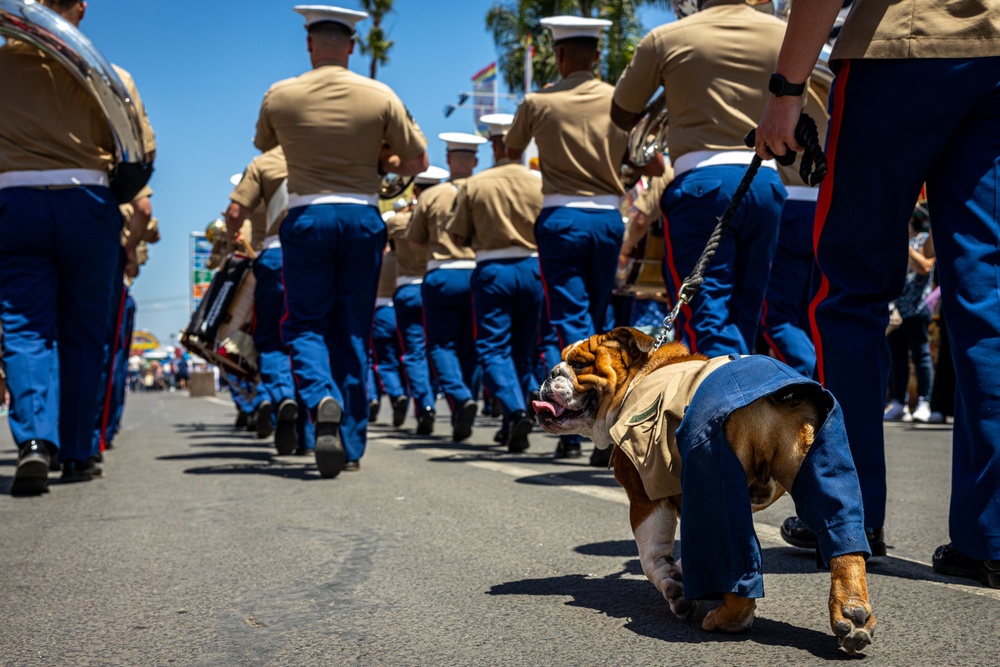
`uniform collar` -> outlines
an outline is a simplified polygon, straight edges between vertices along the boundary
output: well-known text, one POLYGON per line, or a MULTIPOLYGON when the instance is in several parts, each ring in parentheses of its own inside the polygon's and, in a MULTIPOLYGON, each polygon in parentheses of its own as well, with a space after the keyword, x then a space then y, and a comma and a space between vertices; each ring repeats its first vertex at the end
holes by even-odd
POLYGON ((315 64, 313 69, 317 69, 321 67, 325 67, 327 66, 334 67, 338 67, 346 69, 346 65, 338 61, 328 60, 324 60, 315 64))

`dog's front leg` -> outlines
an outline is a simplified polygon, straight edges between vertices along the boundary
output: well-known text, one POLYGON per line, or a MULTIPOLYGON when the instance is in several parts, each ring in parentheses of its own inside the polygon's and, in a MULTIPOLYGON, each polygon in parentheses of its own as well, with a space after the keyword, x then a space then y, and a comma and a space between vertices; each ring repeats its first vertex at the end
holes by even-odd
POLYGON ((847 653, 851 655, 871 644, 876 624, 876 620, 869 603, 866 576, 866 566, 862 554, 847 554, 830 558, 831 581, 829 608, 832 629, 847 653))
POLYGON ((613 462, 616 479, 626 491, 630 504, 630 522, 637 545, 643 572, 667 600, 673 613, 681 619, 689 619, 696 609, 696 603, 684 599, 681 569, 672 556, 678 518, 678 508, 668 499, 653 501, 646 494, 637 470, 627 456, 615 452, 613 462))

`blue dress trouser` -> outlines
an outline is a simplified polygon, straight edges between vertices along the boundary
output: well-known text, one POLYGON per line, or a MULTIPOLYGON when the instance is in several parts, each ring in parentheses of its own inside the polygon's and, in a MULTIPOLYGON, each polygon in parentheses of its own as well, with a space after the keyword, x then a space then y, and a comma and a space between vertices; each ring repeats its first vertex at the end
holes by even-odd
POLYGON ((387 233, 377 209, 372 206, 348 204, 322 204, 291 208, 280 230, 284 266, 286 310, 281 327, 282 339, 291 350, 293 372, 301 395, 313 416, 320 401, 327 396, 334 398, 344 409, 340 433, 348 461, 360 460, 365 451, 368 408, 366 389, 367 349, 371 334, 378 280, 387 233))
POLYGON ((119 431, 124 410, 126 390, 128 379, 128 363, 135 320, 136 304, 131 294, 126 291, 122 322, 120 343, 115 356, 115 364, 113 372, 111 414, 105 436, 107 443, 111 443, 119 431))
POLYGON ((427 356, 423 318, 423 303, 421 293, 421 285, 417 283, 398 287, 393 298, 396 314, 397 330, 401 347, 403 367, 409 387, 409 394, 413 397, 416 414, 435 409, 435 395, 431 385, 430 369, 427 356))
MULTIPOLYGON (((775 169, 760 168, 705 272, 704 281, 690 303, 682 307, 675 324, 678 335, 693 353, 701 353, 710 357, 749 353, 754 345, 771 264, 777 245, 781 214, 787 193, 775 169)), ((682 282, 695 267, 720 217, 726 209, 746 170, 743 165, 719 165, 693 169, 682 174, 669 184, 661 199, 664 222, 664 279, 670 295, 676 295, 682 282)))
POLYGON ((543 208, 534 228, 538 248, 547 309, 550 322, 558 337, 560 349, 607 329, 607 308, 614 282, 624 229, 621 216, 617 209, 593 209, 564 206, 543 208))
POLYGON ((485 384, 492 395, 501 403, 505 417, 516 411, 526 411, 526 398, 530 392, 538 387, 532 366, 537 344, 538 323, 542 302, 541 280, 537 258, 527 257, 514 259, 501 259, 478 263, 471 280, 476 323, 476 349, 482 366, 485 384))
POLYGON ((865 532, 858 480, 848 445, 840 409, 832 395, 785 364, 760 354, 736 359, 712 372, 697 389, 677 431, 677 442, 682 462, 681 539, 685 598, 691 600, 731 593, 750 599, 764 596, 759 540, 754 529, 746 474, 725 435, 724 423, 733 411, 792 385, 813 385, 823 396, 829 410, 790 490, 798 515, 818 538, 817 563, 827 568, 832 557, 853 553, 871 554, 865 532))
POLYGON ((104 357, 103 353, 114 290, 120 287, 121 274, 115 274, 122 224, 117 202, 107 187, 83 186, 63 189, 23 188, 0 189, 0 313, 4 335, 3 355, 11 401, 9 423, 14 441, 19 445, 31 439, 47 440, 59 448, 60 461, 86 461, 90 456, 104 357))
POLYGON ((886 480, 882 411, 886 395, 889 357, 885 334, 889 302, 902 291, 908 256, 908 221, 924 182, 934 233, 943 307, 954 355, 957 387, 953 444, 950 537, 955 548, 975 559, 1000 559, 1000 271, 1000 196, 1000 56, 968 59, 841 60, 831 96, 831 119, 827 144, 829 172, 821 187, 814 233, 821 283, 811 310, 819 380, 841 400, 869 527, 882 527, 885 518, 886 480), (912 105, 912 81, 922 81, 935 93, 912 105))
POLYGON ((453 414, 461 404, 474 398, 473 390, 479 383, 470 282, 473 269, 446 269, 438 268, 427 273, 421 287, 428 355, 453 414))
POLYGON ((374 391, 374 398, 378 398, 380 389, 392 399, 406 395, 403 378, 395 309, 394 305, 384 305, 376 308, 374 317, 371 344, 373 372, 378 384, 369 391, 370 397, 374 391))
POLYGON ((808 306, 812 296, 811 282, 814 274, 815 258, 812 235, 816 206, 816 201, 794 199, 790 197, 783 207, 777 250, 772 264, 764 302, 761 323, 762 333, 768 345, 778 359, 794 368, 807 377, 812 377, 815 369, 816 357, 808 320, 808 306))
POLYGON ((107 433, 113 408, 113 378, 117 353, 121 342, 122 324, 124 316, 125 297, 128 291, 123 282, 126 258, 124 248, 119 251, 116 261, 115 274, 121 284, 117 285, 113 293, 104 346, 104 363, 101 374, 97 408, 92 438, 92 455, 98 454, 106 449, 108 444, 107 433))

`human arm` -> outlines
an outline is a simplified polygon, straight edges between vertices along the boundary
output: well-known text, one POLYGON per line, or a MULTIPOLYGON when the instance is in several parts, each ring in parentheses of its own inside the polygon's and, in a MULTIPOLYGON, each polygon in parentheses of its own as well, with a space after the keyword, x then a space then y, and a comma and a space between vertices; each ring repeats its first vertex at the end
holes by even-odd
POLYGON ((930 274, 934 267, 936 260, 932 238, 930 232, 919 250, 911 246, 908 248, 909 252, 908 263, 910 268, 919 275, 926 276, 930 274))
POLYGON ((531 100, 527 97, 521 103, 516 111, 514 119, 510 128, 504 138, 506 149, 506 158, 521 163, 524 151, 528 146, 533 136, 531 124, 531 100))
POLYGON ((129 233, 124 245, 124 250, 126 257, 125 276, 129 278, 135 278, 139 271, 139 266, 136 248, 143 239, 152 216, 151 202, 149 196, 143 196, 132 201, 133 211, 128 224, 129 233))

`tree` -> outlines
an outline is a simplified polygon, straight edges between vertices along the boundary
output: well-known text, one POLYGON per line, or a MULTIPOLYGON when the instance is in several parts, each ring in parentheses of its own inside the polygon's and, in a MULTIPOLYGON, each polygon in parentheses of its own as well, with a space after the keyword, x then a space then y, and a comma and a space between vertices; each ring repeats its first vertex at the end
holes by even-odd
POLYGON ((615 83, 631 59, 638 41, 643 37, 645 31, 637 15, 638 6, 645 5, 669 7, 669 0, 509 0, 492 6, 486 15, 486 28, 492 32, 495 44, 500 55, 498 65, 501 76, 510 90, 523 90, 525 51, 530 41, 534 51, 532 59, 532 75, 535 88, 558 79, 550 33, 539 24, 542 17, 557 15, 574 15, 611 20, 612 24, 604 34, 598 72, 603 80, 615 83))
POLYGON ((358 39, 361 54, 370 56, 371 60, 370 67, 370 78, 375 79, 378 67, 386 65, 389 61, 388 53, 395 43, 387 38, 382 25, 382 20, 385 16, 393 11, 393 0, 361 0, 361 4, 364 11, 368 12, 372 21, 372 25, 365 38, 358 39))

